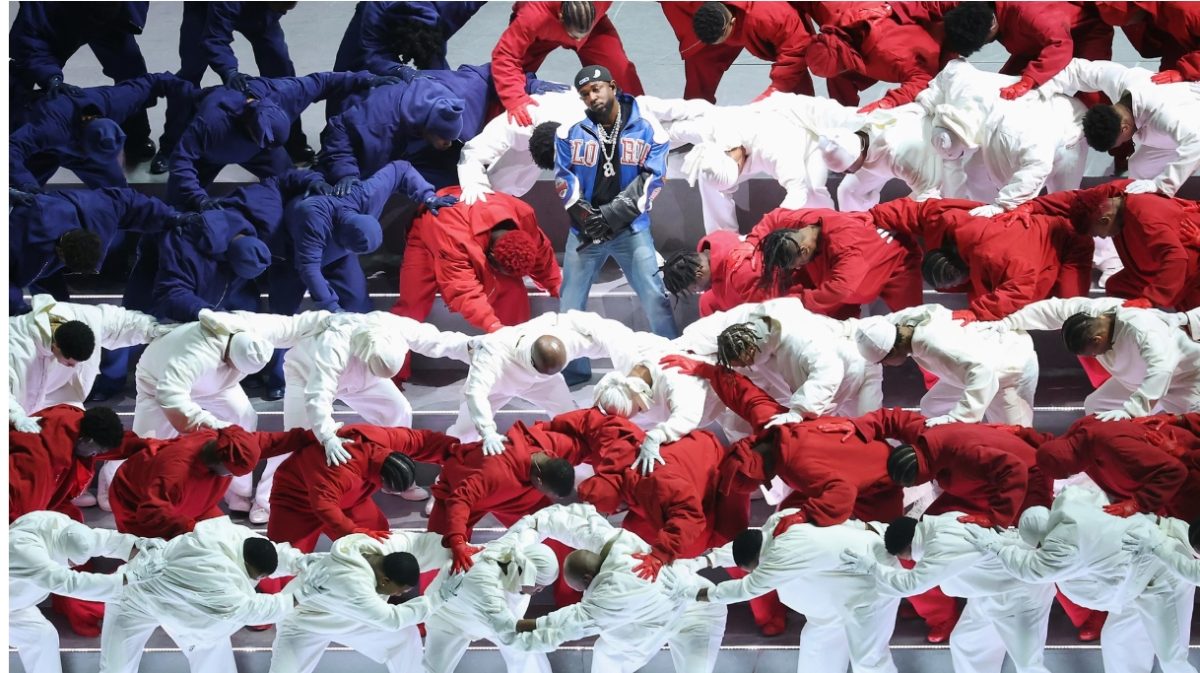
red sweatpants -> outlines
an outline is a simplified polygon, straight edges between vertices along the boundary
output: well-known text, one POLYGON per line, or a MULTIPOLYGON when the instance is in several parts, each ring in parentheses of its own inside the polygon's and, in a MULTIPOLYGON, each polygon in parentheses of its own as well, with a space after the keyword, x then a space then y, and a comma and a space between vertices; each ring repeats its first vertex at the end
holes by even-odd
MULTIPOLYGON (((957 599, 944 594, 938 586, 928 591, 908 598, 914 609, 925 621, 930 628, 948 622, 956 622, 960 612, 957 599)), ((916 564, 912 561, 899 560, 903 568, 910 569, 916 564)))

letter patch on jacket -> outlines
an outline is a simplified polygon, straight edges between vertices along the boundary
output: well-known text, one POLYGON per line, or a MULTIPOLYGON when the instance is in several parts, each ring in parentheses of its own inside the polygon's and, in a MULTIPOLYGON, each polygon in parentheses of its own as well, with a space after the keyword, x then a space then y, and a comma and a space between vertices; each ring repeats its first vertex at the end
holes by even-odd
POLYGON ((576 139, 571 139, 571 161, 573 165, 595 166, 597 162, 598 147, 598 143, 590 140, 576 139))
POLYGON ((649 144, 643 140, 636 138, 623 138, 621 140, 621 152, 620 163, 624 165, 639 166, 643 165, 649 155, 651 148, 649 144))

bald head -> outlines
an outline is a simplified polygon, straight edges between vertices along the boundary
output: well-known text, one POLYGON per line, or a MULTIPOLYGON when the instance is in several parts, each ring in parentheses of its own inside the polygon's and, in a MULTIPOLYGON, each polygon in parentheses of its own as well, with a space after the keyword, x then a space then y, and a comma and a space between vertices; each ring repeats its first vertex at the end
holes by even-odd
POLYGON ((551 335, 543 335, 535 340, 531 349, 532 366, 540 373, 550 375, 560 372, 567 365, 567 355, 565 346, 559 338, 551 335))
POLYGON ((596 553, 586 550, 576 550, 565 557, 563 568, 563 577, 568 586, 574 590, 582 592, 586 590, 595 576, 599 571, 601 563, 601 557, 596 553))

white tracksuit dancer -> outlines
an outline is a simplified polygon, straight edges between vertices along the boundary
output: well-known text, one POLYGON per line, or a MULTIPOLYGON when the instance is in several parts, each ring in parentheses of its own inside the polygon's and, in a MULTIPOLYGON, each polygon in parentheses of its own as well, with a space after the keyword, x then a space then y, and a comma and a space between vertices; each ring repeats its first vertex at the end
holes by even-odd
MULTIPOLYGON (((861 167, 853 172, 846 172, 837 190, 837 203, 842 212, 866 211, 879 203, 882 188, 892 179, 900 179, 910 187, 913 201, 922 201, 940 196, 943 177, 943 159, 931 151, 932 124, 930 118, 920 106, 912 103, 890 109, 879 109, 866 116, 865 124, 859 131, 868 135, 868 147, 861 167)), ((856 162, 862 153, 861 140, 854 131, 841 130, 831 133, 821 147, 828 168, 834 172, 844 172, 856 162)))
POLYGON ((475 555, 473 566, 464 573, 450 574, 448 568, 442 570, 425 591, 434 611, 426 621, 426 644, 423 662, 426 673, 453 673, 472 641, 486 638, 496 644, 509 673, 550 673, 551 669, 545 653, 523 651, 512 648, 516 622, 524 616, 531 597, 523 592, 522 587, 543 587, 553 583, 558 573, 558 561, 551 548, 539 543, 524 545, 490 543, 481 553, 475 555))
POLYGON ((1196 673, 1196 668, 1188 663, 1188 643, 1195 588, 1177 579, 1153 557, 1134 555, 1123 549, 1122 540, 1128 530, 1154 526, 1154 518, 1143 515, 1120 519, 1101 511, 1107 502, 1102 494, 1077 487, 1068 487, 1055 500, 1051 510, 1036 506, 1023 513, 1019 528, 1022 539, 1036 550, 976 528, 980 548, 995 554, 1009 574, 1024 582, 1056 582, 1061 592, 1074 602, 1090 609, 1110 612, 1100 636, 1105 673, 1150 673, 1155 655, 1164 673, 1196 673))
POLYGON ((1018 673, 1049 673, 1043 659, 1050 610, 1055 594, 1053 583, 1028 584, 1013 581, 996 558, 977 551, 965 524, 958 522, 961 512, 922 516, 912 539, 912 556, 916 566, 907 570, 866 562, 882 591, 888 595, 903 597, 919 594, 939 586, 946 595, 967 598, 967 605, 949 639, 955 673, 1000 673, 1007 650, 1018 673))
MULTIPOLYGON (((292 348, 303 337, 316 333, 331 314, 325 311, 311 311, 292 316, 235 312, 221 313, 202 310, 198 322, 182 325, 148 347, 138 363, 135 374, 137 395, 132 430, 140 436, 166 439, 203 427, 218 429, 234 423, 251 432, 257 428, 257 414, 239 383, 246 376, 262 369, 276 348, 292 348)), ((233 479, 226 497, 236 509, 248 509, 253 496, 255 505, 268 510, 269 482, 255 493, 251 474, 233 479)), ((110 462, 101 473, 101 484, 105 491, 116 469, 110 462)), ((268 460, 269 470, 287 457, 280 456, 268 460)))
MULTIPOLYGON (((856 673, 893 673, 897 672, 888 646, 894 627, 899 598, 880 594, 873 578, 841 570, 841 553, 847 548, 889 567, 899 567, 898 562, 887 554, 881 534, 857 522, 825 527, 802 524, 793 525, 777 538, 773 531, 782 518, 800 511, 790 508, 772 514, 762 527, 763 543, 756 567, 742 579, 722 582, 707 594, 709 601, 724 604, 746 601, 775 590, 784 604, 806 616, 806 622, 801 634, 797 671, 845 671, 849 664, 856 673)), ((710 553, 713 566, 733 566, 732 543, 710 553)), ((878 529, 887 527, 878 524, 870 524, 878 529)))
POLYGON ((1126 533, 1123 545, 1126 550, 1139 555, 1149 553, 1157 557, 1174 576, 1185 582, 1195 585, 1200 585, 1200 558, 1196 558, 1196 552, 1188 542, 1189 523, 1181 520, 1168 517, 1159 517, 1157 527, 1145 530, 1132 530, 1126 533), (1174 543, 1176 541, 1184 543, 1182 548, 1174 543))
POLYGON ((1014 101, 1000 99, 999 90, 1018 81, 1019 77, 979 71, 962 58, 949 63, 915 101, 931 115, 935 147, 947 162, 942 191, 946 197, 965 197, 992 203, 972 213, 988 216, 1011 210, 1038 196, 1044 186, 1051 192, 1078 189, 1086 165, 1087 145, 1083 138, 1080 120, 1085 110, 1081 102, 1067 96, 1040 97, 1033 94, 1014 101), (938 146, 938 128, 954 136, 953 148, 962 148, 962 156, 955 157, 957 150, 938 146))
POLYGON ((858 129, 865 119, 830 99, 777 93, 762 101, 744 106, 716 108, 703 117, 709 132, 684 158, 683 172, 689 183, 700 189, 706 232, 725 230, 735 232, 739 230, 734 199, 738 186, 754 177, 764 175, 777 181, 787 191, 781 207, 792 209, 807 208, 834 208, 833 200, 826 186, 828 170, 818 147, 819 137, 837 128, 858 129), (725 152, 740 147, 745 149, 745 164, 741 166, 725 152))
POLYGON ((111 574, 76 572, 69 566, 82 564, 94 557, 129 558, 139 538, 107 529, 92 529, 58 512, 38 511, 21 516, 9 526, 9 636, 27 673, 61 673, 58 631, 42 614, 38 607, 51 593, 92 601, 114 600, 120 595, 125 575, 123 569, 111 574))
POLYGON ((1131 418, 1149 415, 1159 408, 1170 413, 1200 412, 1200 343, 1191 340, 1185 332, 1161 320, 1157 311, 1123 307, 1124 299, 1079 297, 1067 299, 1050 298, 1030 304, 999 321, 1000 329, 1021 330, 1058 330, 1070 316, 1080 313, 1095 315, 1112 312, 1115 317, 1112 348, 1095 359, 1113 376, 1084 399, 1087 414, 1119 410, 1131 418))
POLYGON ((601 556, 601 567, 586 589, 580 602, 536 619, 535 631, 516 634, 512 646, 520 650, 550 652, 566 641, 599 635, 592 652, 592 673, 633 673, 647 664, 667 644, 677 673, 713 673, 724 632, 727 612, 724 605, 695 603, 694 597, 701 588, 713 588, 712 583, 687 569, 665 565, 654 582, 643 579, 632 571, 640 562, 632 554, 649 552, 651 547, 635 534, 614 527, 590 505, 580 504, 550 506, 520 520, 501 541, 515 537, 519 545, 551 537, 573 548, 593 551, 601 556))
POLYGON ((637 347, 627 340, 611 336, 631 332, 628 328, 616 321, 601 318, 595 314, 573 310, 565 313, 546 313, 520 325, 507 327, 472 340, 470 351, 470 368, 463 390, 464 401, 460 407, 458 419, 445 433, 465 441, 503 442, 494 419, 495 413, 513 399, 520 399, 541 406, 551 417, 577 408, 564 378, 558 373, 548 375, 538 372, 534 367, 531 353, 535 341, 544 335, 557 337, 565 348, 567 362, 581 357, 594 358, 609 357, 617 370, 630 368, 638 355, 637 347))
POLYGON ((400 369, 411 351, 433 358, 450 357, 468 362, 467 345, 470 338, 458 332, 442 332, 432 325, 381 311, 364 314, 340 314, 329 318, 325 327, 316 335, 303 339, 285 355, 284 370, 286 383, 283 410, 285 428, 311 428, 317 440, 327 446, 334 442, 341 443, 335 433, 341 425, 333 420, 333 402, 340 399, 362 417, 362 422, 379 426, 408 427, 412 424, 412 406, 391 379, 400 369))
POLYGON ((953 318, 950 309, 930 304, 859 321, 859 336, 878 328, 878 322, 886 321, 892 325, 910 325, 914 327, 911 358, 923 369, 937 376, 938 380, 921 399, 920 412, 928 418, 970 423, 984 421, 1003 424, 1032 425, 1034 397, 1039 374, 1038 361, 1030 335, 1014 332, 998 333, 966 328, 953 318))
POLYGON ((72 404, 82 408, 98 373, 102 348, 116 349, 148 343, 157 337, 170 331, 170 326, 160 326, 152 316, 108 304, 89 305, 56 301, 51 295, 40 294, 32 297, 30 313, 9 318, 9 377, 10 387, 9 422, 21 428, 32 420, 28 415, 57 404, 72 404), (95 335, 95 348, 91 357, 70 368, 59 363, 51 351, 53 330, 60 324, 74 320, 87 324, 95 335))
POLYGON ((1136 129, 1132 137, 1136 149, 1129 159, 1129 176, 1137 179, 1125 190, 1131 193, 1157 191, 1167 196, 1173 196, 1188 178, 1200 170, 1200 97, 1193 82, 1158 84, 1151 81, 1152 72, 1141 68, 1129 68, 1112 62, 1074 59, 1058 74, 1039 88, 1040 96, 1060 92, 1070 95, 1079 92, 1103 92, 1114 104, 1128 97, 1136 129))
POLYGON ((277 632, 272 648, 271 673, 311 673, 317 666, 327 647, 334 642, 350 647, 376 662, 385 664, 389 673, 409 672, 422 653, 421 638, 416 624, 427 618, 429 605, 425 597, 417 598, 398 605, 388 604, 388 597, 377 594, 375 575, 366 556, 406 552, 414 555, 421 570, 437 569, 450 559, 449 551, 441 546, 441 534, 394 531, 387 540, 378 541, 364 534, 353 534, 338 539, 327 554, 313 554, 304 574, 295 579, 302 604, 277 624, 277 632))
MULTIPOLYGON (((247 625, 278 622, 293 609, 293 593, 261 594, 255 591, 257 580, 248 576, 242 544, 247 537, 260 537, 248 528, 234 524, 225 516, 198 522, 193 531, 170 540, 162 549, 141 553, 131 564, 158 562, 164 566, 160 574, 138 585, 127 587, 119 600, 107 605, 101 633, 101 673, 136 673, 147 641, 159 625, 173 639, 187 657, 192 673, 228 673, 236 670, 230 635, 247 625)), ((297 575, 304 567, 304 555, 285 544, 276 544, 279 564, 274 576, 297 575)))

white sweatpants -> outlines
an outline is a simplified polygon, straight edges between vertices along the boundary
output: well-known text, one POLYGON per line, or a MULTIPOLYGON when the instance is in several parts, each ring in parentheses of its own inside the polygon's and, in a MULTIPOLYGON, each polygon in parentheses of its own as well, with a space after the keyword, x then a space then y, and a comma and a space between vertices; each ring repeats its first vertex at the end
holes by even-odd
POLYGON ((384 631, 365 627, 351 632, 329 635, 317 633, 303 628, 286 618, 277 625, 277 633, 272 646, 270 673, 313 673, 320 661, 321 657, 330 644, 335 642, 353 649, 373 660, 386 666, 389 673, 403 673, 413 670, 413 664, 421 658, 422 648, 420 634, 416 626, 407 627, 398 631, 384 631))
MULTIPOLYGON (((1172 379, 1170 387, 1155 409, 1168 413, 1177 414, 1200 411, 1200 376, 1193 374, 1181 376, 1177 373, 1172 379)), ((1120 409, 1127 402, 1134 391, 1116 379, 1110 378, 1084 399, 1085 414, 1092 414, 1102 411, 1120 409)))
MULTIPOLYGON (((126 601, 107 603, 101 633, 101 648, 100 673, 137 673, 146 643, 160 624, 156 618, 140 608, 126 601)), ((209 640, 203 645, 183 645, 170 630, 164 626, 164 631, 179 645, 188 662, 191 673, 228 673, 237 670, 230 638, 226 636, 209 640)))
MULTIPOLYGON (((435 613, 426 620, 426 644, 423 661, 425 673, 454 673, 471 642, 480 638, 465 632, 458 624, 435 613)), ((552 669, 545 653, 520 651, 497 643, 498 650, 505 662, 507 673, 550 673, 552 669)))
MULTIPOLYGON (((984 422, 993 423, 1033 426, 1034 400, 1039 377, 1038 361, 1030 339, 1027 345, 1023 341, 1015 345, 1004 355, 1004 361, 1014 363, 1009 368, 999 371, 999 389, 984 413, 984 422)), ((940 378, 921 399, 920 412, 927 417, 944 415, 950 412, 962 398, 963 388, 940 378)))
MULTIPOLYGON (((888 645, 893 633, 899 602, 898 598, 879 601, 838 616, 820 616, 806 615, 807 620, 801 632, 797 673, 807 673, 811 671, 845 671, 849 664, 855 673, 897 673, 888 645)), ((795 605, 788 606, 797 609, 795 605)))
MULTIPOLYGON (((513 399, 522 399, 543 410, 551 417, 574 410, 576 406, 570 391, 564 379, 558 375, 550 376, 522 391, 506 391, 501 383, 487 396, 493 414, 499 411, 513 399)), ((460 406, 458 416, 454 424, 445 433, 456 438, 463 442, 479 441, 480 437, 465 401, 460 406)))
POLYGON ((726 626, 727 608, 724 604, 704 603, 695 603, 688 607, 684 616, 673 632, 665 636, 663 640, 650 646, 630 649, 628 643, 616 642, 605 638, 603 632, 595 644, 592 655, 591 673, 634 673, 646 665, 664 646, 668 646, 676 673, 713 673, 726 626))
POLYGON ((45 617, 36 605, 9 612, 10 646, 16 648, 18 656, 26 673, 63 673, 59 649, 60 642, 57 630, 45 617))
POLYGON ((1142 593, 1119 612, 1110 612, 1101 633, 1101 647, 1105 673, 1150 673, 1156 656, 1163 673, 1197 673, 1197 669, 1188 662, 1188 647, 1194 601, 1195 587, 1169 576, 1164 570, 1142 593))
MULTIPOLYGON (((193 398, 194 402, 220 420, 236 424, 248 431, 255 431, 257 427, 257 413, 241 386, 237 385, 216 394, 193 398)), ((139 394, 135 403, 132 431, 143 438, 170 439, 179 435, 155 398, 139 394)), ((98 484, 98 497, 103 498, 118 468, 125 461, 107 461, 101 469, 98 484)), ((232 478, 229 492, 248 498, 252 495, 252 475, 232 478)))
POLYGON ((955 673, 1000 673, 1007 651, 1017 673, 1050 673, 1043 660, 1050 610, 1056 592, 1052 584, 1039 585, 1022 585, 1019 589, 996 596, 970 598, 950 638, 950 650, 955 673))

